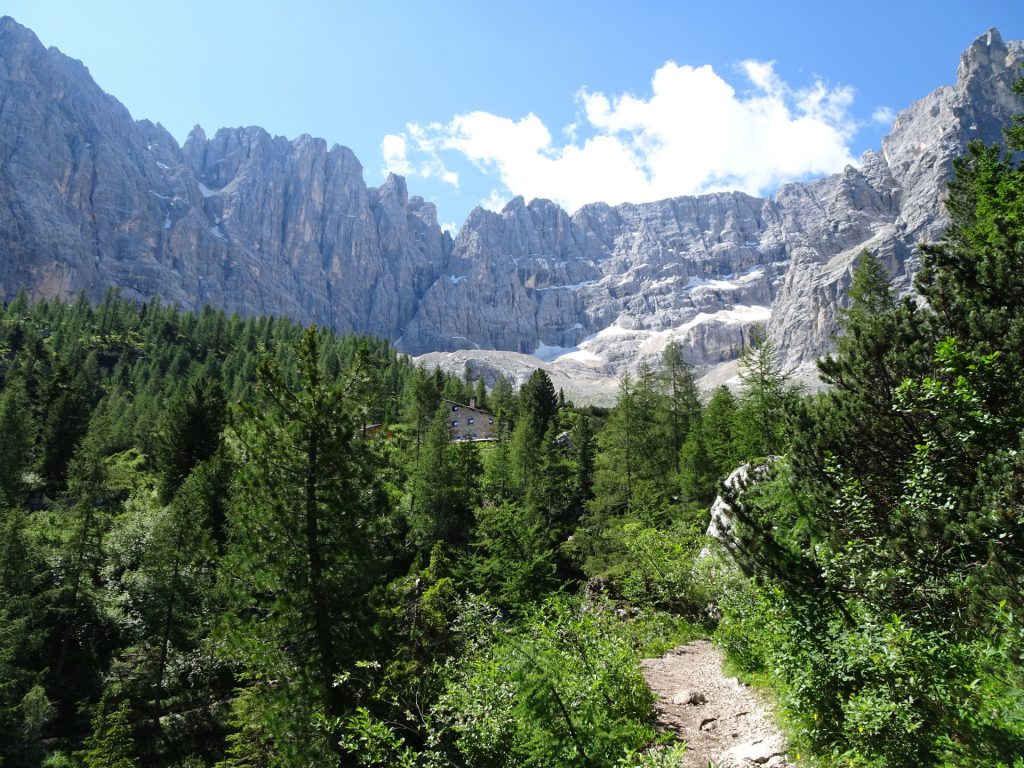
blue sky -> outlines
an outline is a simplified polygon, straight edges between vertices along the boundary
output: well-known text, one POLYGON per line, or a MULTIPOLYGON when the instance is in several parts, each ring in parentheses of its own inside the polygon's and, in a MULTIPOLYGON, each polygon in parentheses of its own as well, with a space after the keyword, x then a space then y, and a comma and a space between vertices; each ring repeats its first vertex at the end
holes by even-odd
POLYGON ((7 0, 2 11, 35 31, 42 41, 85 63, 100 86, 123 102, 135 117, 161 122, 181 142, 195 123, 211 134, 220 126, 259 125, 290 139, 305 132, 352 148, 361 160, 368 184, 381 184, 389 168, 407 175, 411 191, 437 203, 442 224, 458 225, 476 204, 498 207, 515 194, 554 199, 572 210, 589 201, 634 202, 725 188, 765 193, 785 181, 833 172, 880 143, 894 113, 941 84, 954 82, 959 53, 993 25, 1008 39, 1024 39, 1024 3, 1019 0, 864 0, 860 2, 578 2, 359 2, 315 0, 228 2, 125 3, 108 0, 7 0))

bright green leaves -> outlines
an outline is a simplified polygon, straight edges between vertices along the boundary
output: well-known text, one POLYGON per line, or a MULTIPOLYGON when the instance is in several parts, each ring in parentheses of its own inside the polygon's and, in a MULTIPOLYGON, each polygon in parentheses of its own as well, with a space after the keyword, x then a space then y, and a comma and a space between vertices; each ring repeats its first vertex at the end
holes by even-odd
POLYGON ((554 597, 516 629, 506 630, 499 624, 477 626, 483 634, 464 659, 459 662, 436 711, 440 726, 451 735, 465 761, 472 766, 528 766, 557 768, 614 766, 627 750, 636 750, 650 741, 654 734, 647 721, 652 698, 640 674, 638 655, 611 606, 594 605, 585 610, 579 602, 554 597))

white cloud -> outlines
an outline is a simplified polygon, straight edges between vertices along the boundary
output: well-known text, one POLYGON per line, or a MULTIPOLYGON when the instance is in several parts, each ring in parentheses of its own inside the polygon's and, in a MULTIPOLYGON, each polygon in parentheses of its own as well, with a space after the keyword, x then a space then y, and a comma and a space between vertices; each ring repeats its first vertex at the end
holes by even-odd
POLYGON ((385 135, 381 147, 385 173, 391 172, 405 176, 420 176, 424 178, 435 177, 456 188, 460 187, 458 173, 449 170, 437 152, 438 144, 431 136, 444 130, 440 123, 432 123, 425 127, 414 125, 407 126, 408 133, 385 135), (409 140, 414 144, 414 151, 421 156, 415 164, 409 160, 409 140))
POLYGON ((460 227, 456 222, 448 222, 440 225, 440 230, 450 232, 453 236, 457 233, 460 227))
POLYGON ((381 147, 385 165, 385 171, 405 175, 413 174, 413 169, 407 158, 407 143, 404 137, 400 135, 390 134, 384 136, 381 147))
POLYGON ((531 113, 517 120, 481 111, 457 115, 446 124, 409 125, 401 137, 425 158, 421 166, 411 162, 413 173, 441 175, 443 153, 459 153, 485 173, 500 179, 506 190, 494 189, 483 205, 498 210, 511 195, 551 198, 571 210, 591 201, 640 202, 686 194, 735 189, 762 195, 787 181, 836 171, 854 162, 848 145, 857 126, 850 114, 853 92, 849 87, 830 87, 819 79, 803 89, 794 89, 778 76, 771 62, 743 61, 738 68, 751 87, 740 94, 709 67, 680 66, 670 61, 655 71, 649 98, 626 94, 614 96, 583 90, 577 96, 583 110, 577 122, 562 129, 559 143, 539 117, 531 113))
POLYGON ((509 196, 504 195, 497 189, 491 189, 488 197, 480 200, 479 204, 482 208, 496 212, 500 212, 507 204, 510 200, 509 196))
POLYGON ((895 119, 896 113, 891 107, 882 106, 875 109, 872 114, 872 122, 883 125, 891 125, 895 119))

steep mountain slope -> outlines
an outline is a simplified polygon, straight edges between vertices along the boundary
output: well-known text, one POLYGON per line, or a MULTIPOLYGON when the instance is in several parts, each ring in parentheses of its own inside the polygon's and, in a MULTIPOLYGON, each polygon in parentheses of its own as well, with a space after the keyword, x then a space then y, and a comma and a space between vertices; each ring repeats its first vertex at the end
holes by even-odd
MULTIPOLYGON (((1024 62, 1024 42, 1004 43, 995 29, 979 37, 961 56, 955 86, 942 86, 897 115, 891 132, 884 138, 881 155, 866 152, 859 172, 848 167, 844 173, 811 185, 823 210, 822 225, 810 241, 825 242, 831 233, 830 247, 793 247, 792 265, 774 308, 769 329, 792 363, 807 363, 829 349, 837 311, 844 299, 854 259, 865 247, 883 259, 901 290, 911 291, 912 278, 919 266, 916 245, 939 240, 949 221, 945 207, 946 185, 953 172, 953 160, 963 154, 969 141, 1000 142, 1013 114, 1022 112, 1024 106, 1011 90, 1024 62)), ((778 199, 795 193, 788 186, 777 194, 778 199)))
POLYGON ((476 210, 455 240, 448 281, 429 289, 403 340, 412 351, 453 349, 471 343, 540 354, 557 369, 587 363, 596 377, 617 374, 638 360, 657 355, 670 338, 680 341, 691 364, 708 367, 735 358, 754 322, 765 322, 791 366, 808 366, 829 348, 857 254, 867 247, 885 261, 899 289, 908 291, 917 268, 916 244, 937 240, 947 224, 943 201, 953 161, 972 139, 998 142, 1012 115, 1024 107, 1011 93, 1024 50, 1020 43, 1005 44, 994 29, 979 38, 961 57, 956 86, 944 86, 899 114, 880 152, 866 152, 859 167, 808 183, 787 185, 765 200, 737 193, 678 198, 641 205, 588 205, 569 218, 550 202, 514 200, 500 215, 476 210))
POLYGON ((24 286, 35 296, 69 296, 83 290, 95 300, 112 284, 139 300, 155 296, 191 309, 207 303, 243 314, 272 313, 395 339, 415 310, 419 296, 443 268, 452 240, 437 227, 435 207, 407 193, 404 180, 392 176, 380 189, 366 188, 360 163, 351 151, 304 135, 290 142, 257 128, 221 130, 210 140, 197 128, 182 148, 160 125, 133 120, 125 108, 95 85, 83 65, 41 45, 31 32, 7 17, 0 21, 0 203, 0 296, 8 297, 24 286))
POLYGON ((1004 44, 994 29, 982 36, 962 55, 955 86, 943 86, 899 115, 880 152, 866 152, 859 167, 805 184, 789 184, 767 199, 729 192, 612 207, 598 202, 571 215, 549 201, 515 199, 500 213, 476 209, 454 239, 438 227, 434 206, 408 194, 403 178, 391 176, 380 189, 365 186, 360 163, 350 150, 305 135, 291 141, 255 128, 222 129, 209 139, 198 126, 181 148, 159 124, 133 120, 125 108, 95 85, 83 65, 41 45, 31 32, 5 17, 0 29, 0 299, 26 287, 33 296, 71 296, 82 290, 95 300, 112 284, 140 300, 155 296, 194 309, 206 303, 244 314, 271 313, 386 337, 413 355, 462 351, 455 357, 431 354, 432 363, 475 366, 492 374, 504 367, 501 351, 538 356, 573 381, 608 381, 677 339, 691 364, 708 368, 736 358, 754 322, 765 323, 793 364, 807 364, 828 348, 856 254, 869 247, 882 257, 903 290, 916 269, 914 246, 938 238, 947 222, 941 202, 954 159, 972 138, 996 142, 1012 114, 1024 109, 1009 90, 1024 53, 1021 43, 1004 44))

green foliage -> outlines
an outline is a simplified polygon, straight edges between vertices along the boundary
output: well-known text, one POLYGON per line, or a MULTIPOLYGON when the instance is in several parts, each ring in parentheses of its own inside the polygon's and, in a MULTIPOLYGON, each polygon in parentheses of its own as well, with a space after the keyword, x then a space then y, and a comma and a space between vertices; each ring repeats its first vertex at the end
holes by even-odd
POLYGON ((93 734, 85 743, 86 749, 82 755, 82 763, 85 768, 135 768, 138 764, 134 754, 134 742, 129 721, 130 702, 122 701, 114 710, 105 698, 97 705, 93 718, 93 734))
POLYGON ((355 759, 355 765, 371 768, 378 765, 387 768, 413 768, 421 764, 413 750, 384 723, 374 718, 367 708, 361 707, 345 721, 344 732, 340 744, 344 751, 351 754, 355 759))
POLYGON ((616 768, 674 768, 682 764, 687 748, 685 743, 678 743, 670 745, 649 748, 639 752, 629 752, 616 764, 616 768))
POLYGON ((197 379, 189 384, 188 388, 171 401, 160 420, 155 447, 157 471, 161 479, 161 492, 164 502, 169 501, 195 465, 210 458, 219 445, 221 431, 224 425, 226 413, 226 405, 222 388, 217 380, 197 379))
POLYGON ((760 325, 751 330, 750 344, 740 356, 739 375, 743 390, 735 424, 738 449, 743 458, 750 459, 783 453, 788 446, 790 431, 787 418, 798 400, 798 389, 789 382, 789 372, 785 370, 780 360, 779 350, 760 325))
POLYGON ((22 387, 16 384, 5 389, 0 397, 0 504, 16 504, 21 502, 24 492, 24 483, 23 474, 28 467, 31 441, 31 424, 24 418, 28 408, 27 398, 22 387))
MULTIPOLYGON (((275 746, 267 721, 295 725, 328 754, 338 754, 312 724, 325 702, 284 689, 277 680, 297 680, 302 691, 333 689, 333 680, 306 685, 316 665, 301 655, 317 644, 305 595, 278 581, 273 595, 269 586, 277 576, 304 581, 285 561, 301 562, 301 553, 280 543, 301 541, 303 534, 277 513, 305 511, 303 488, 280 492, 299 429, 271 405, 249 422, 239 415, 269 383, 288 408, 311 371, 296 364, 304 330, 284 319, 230 317, 207 308, 195 316, 152 302, 138 306, 112 291, 95 309, 81 296, 74 305, 16 299, 0 310, 0 574, 0 760, 11 766, 67 762, 92 729, 88 718, 103 694, 131 703, 125 719, 135 759, 148 764, 208 764, 226 756, 239 763, 291 759, 275 746), (226 642, 247 637, 267 611, 303 642, 263 653, 266 648, 226 642), (229 400, 240 403, 226 448, 220 442, 229 400), (239 545, 268 531, 278 531, 250 550, 239 545), (257 373, 262 359, 275 374, 261 380, 257 373)), ((400 454, 387 438, 352 441, 345 494, 327 480, 319 489, 353 526, 316 525, 327 546, 328 617, 344 640, 334 667, 343 678, 352 659, 378 640, 367 594, 406 552, 402 520, 388 509, 406 490, 403 464, 381 465, 400 454), (357 626, 365 643, 352 643, 357 626)), ((353 437, 356 428, 401 414, 401 393, 416 370, 379 340, 340 338, 317 331, 317 372, 326 390, 343 379, 349 388, 340 430, 353 437), (347 377, 359 357, 362 377, 347 377)), ((456 600, 458 591, 450 578, 433 586, 423 613, 440 617, 445 599, 456 600)), ((441 373, 417 377, 427 401, 454 386, 441 373)), ((469 466, 472 480, 475 455, 461 450, 452 453, 453 467, 469 466)), ((467 542, 471 500, 464 502, 465 529, 451 526, 467 542)), ((395 427, 397 436, 414 434, 412 429, 395 427)))
POLYGON ((507 503, 502 505, 481 507, 477 511, 474 545, 475 555, 471 562, 470 581, 483 594, 488 595, 495 605, 507 609, 514 610, 537 601, 557 586, 552 538, 543 518, 534 507, 507 503))
POLYGON ((409 524, 411 541, 420 553, 426 553, 437 540, 459 548, 465 546, 472 516, 472 510, 479 497, 479 481, 482 469, 476 447, 469 442, 457 443, 452 441, 449 424, 450 410, 443 401, 436 411, 420 446, 414 449, 414 463, 410 470, 409 524))
POLYGON ((655 766, 678 760, 678 750, 652 750, 650 698, 638 673, 638 657, 712 625, 738 669, 774 678, 798 743, 841 765, 1007 765, 1022 752, 1024 471, 1018 167, 1005 153, 973 151, 950 195, 955 223, 948 240, 924 254, 926 308, 895 300, 882 264, 865 253, 855 271, 836 353, 820 365, 829 392, 800 400, 769 342, 759 338, 745 354, 740 394, 719 388, 702 407, 678 346, 668 346, 658 372, 642 366, 622 387, 615 409, 573 409, 539 371, 519 393, 501 377, 489 393, 479 382, 416 369, 378 340, 342 338, 277 319, 182 313, 154 302, 138 307, 113 292, 98 306, 15 300, 0 312, 0 757, 10 766, 67 763, 75 751, 93 763, 164 765, 655 766), (465 402, 473 394, 496 413, 501 440, 489 445, 452 443, 443 397, 465 402), (732 565, 701 536, 711 501, 720 491, 733 507, 732 565), (749 488, 722 489, 722 479, 746 460, 780 452, 749 488), (568 598, 584 578, 620 603, 568 598))
POLYGON ((1022 276, 1024 175, 1015 160, 1002 149, 974 146, 958 164, 948 203, 952 223, 942 243, 924 247, 918 285, 929 306, 895 301, 880 263, 864 254, 856 271, 836 353, 819 364, 830 391, 796 413, 801 427, 785 474, 736 506, 741 552, 763 580, 722 597, 719 636, 741 666, 773 672, 799 738, 833 762, 869 766, 1015 765, 1024 750, 1020 609, 1024 492, 1020 478, 1024 424, 1022 276))
MULTIPOLYGON (((256 718, 277 749, 303 754, 306 740, 293 744, 295 733, 308 733, 309 755, 320 754, 310 728, 315 712, 336 720, 345 715, 349 705, 337 679, 365 645, 364 596, 376 580, 370 548, 371 525, 383 500, 375 485, 372 460, 366 442, 356 437, 356 420, 344 387, 322 378, 319 333, 312 327, 304 335, 297 362, 297 387, 291 387, 282 369, 269 359, 260 364, 262 408, 246 407, 246 420, 237 425, 239 467, 231 509, 226 571, 231 574, 235 605, 228 618, 225 640, 242 665, 247 683, 246 718, 256 718)), ((357 367, 349 381, 361 375, 357 367)))
POLYGON ((635 606, 643 606, 696 620, 703 618, 707 594, 696 581, 695 562, 705 541, 699 529, 682 523, 668 530, 644 526, 641 522, 631 521, 623 524, 620 535, 628 566, 617 581, 623 597, 635 606))
POLYGON ((920 311, 911 302, 897 303, 889 284, 889 277, 880 262, 869 253, 862 253, 850 287, 850 305, 842 314, 844 331, 836 341, 836 354, 821 359, 818 364, 822 379, 832 387, 828 394, 810 408, 809 423, 797 438, 793 459, 810 492, 816 495, 820 504, 827 504, 835 491, 826 468, 831 459, 858 473, 873 477, 869 492, 882 504, 899 492, 902 482, 899 463, 911 455, 922 438, 923 424, 911 413, 897 407, 897 389, 905 379, 915 380, 926 374, 931 348, 920 311))
POLYGON ((738 405, 734 396, 725 386, 716 389, 699 418, 691 427, 681 448, 680 455, 680 490, 685 501, 703 506, 709 506, 717 493, 718 486, 741 462, 741 455, 736 434, 738 405))
POLYGON ((434 713, 443 739, 450 739, 466 763, 476 766, 613 766, 629 751, 637 750, 655 735, 647 723, 652 696, 640 676, 639 660, 626 632, 608 606, 583 607, 579 602, 553 598, 519 627, 510 631, 486 621, 474 623, 467 654, 454 667, 452 677, 434 713))
POLYGON ((721 615, 714 634, 715 641, 726 651, 729 662, 745 673, 757 673, 771 671, 781 642, 779 632, 786 617, 782 609, 783 600, 780 591, 772 586, 759 585, 756 581, 745 577, 734 568, 720 564, 715 575, 718 583, 716 606, 721 615))
POLYGON ((559 408, 558 401, 553 384, 547 374, 541 369, 535 369, 519 391, 519 419, 531 422, 531 427, 535 435, 542 436, 554 420, 559 408))

